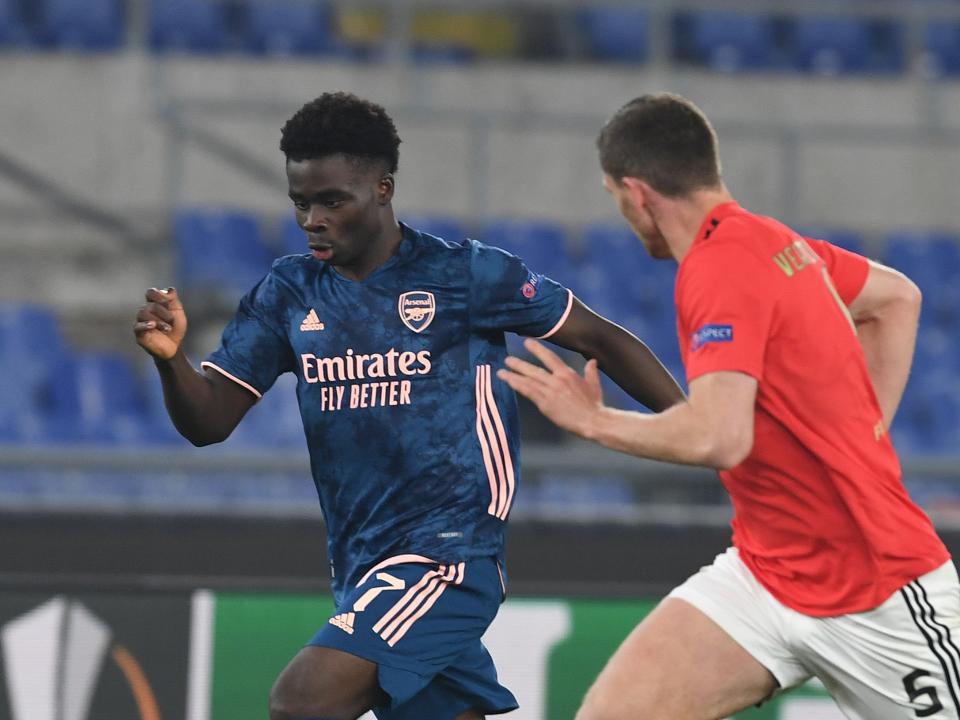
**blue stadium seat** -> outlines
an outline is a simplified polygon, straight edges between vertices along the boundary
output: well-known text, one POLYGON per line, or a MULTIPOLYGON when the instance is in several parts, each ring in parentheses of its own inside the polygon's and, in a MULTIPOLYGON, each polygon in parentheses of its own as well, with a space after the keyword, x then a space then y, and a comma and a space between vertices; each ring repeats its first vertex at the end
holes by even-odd
POLYGON ((761 70, 774 68, 779 66, 778 24, 774 16, 729 12, 710 11, 694 13, 679 13, 674 16, 674 50, 676 59, 724 71, 761 70))
POLYGON ((960 401, 955 390, 952 377, 942 372, 923 375, 914 373, 904 395, 893 426, 893 438, 899 449, 905 452, 944 453, 955 453, 960 434, 960 401))
POLYGON ((925 291, 930 287, 924 285, 953 281, 960 273, 960 236, 946 231, 898 231, 887 235, 884 256, 884 262, 912 277, 925 291))
POLYGON ((126 443, 139 441, 143 430, 146 410, 143 388, 134 367, 126 357, 113 353, 80 352, 62 357, 51 380, 49 395, 44 406, 47 424, 44 439, 49 442, 83 442, 126 443))
POLYGON ((32 304, 4 303, 0 305, 0 398, 0 434, 9 438, 22 437, 30 427, 37 427, 38 404, 64 351, 63 341, 58 320, 52 311, 42 306, 32 304))
POLYGON ((270 55, 317 55, 333 50, 329 10, 326 4, 317 0, 248 0, 246 30, 243 48, 251 52, 270 55))
POLYGON ((431 215, 414 215, 405 213, 397 219, 415 229, 452 242, 461 242, 467 238, 468 234, 464 224, 455 218, 449 216, 431 215))
POLYGON ((154 50, 162 52, 182 52, 215 53, 225 51, 230 45, 231 35, 228 20, 227 3, 223 0, 149 0, 149 42, 154 50))
POLYGON ((180 282, 186 287, 205 292, 231 302, 250 289, 269 271, 272 261, 272 254, 261 238, 258 219, 255 215, 241 211, 210 209, 180 210, 175 216, 173 224, 174 239, 177 250, 180 282))
POLYGON ((905 59, 903 48, 902 27, 892 22, 852 17, 802 15, 796 18, 793 33, 793 45, 796 68, 804 71, 830 75, 846 73, 891 73, 900 72, 904 69, 905 59))
POLYGON ((960 22, 954 21, 937 20, 930 23, 924 28, 924 47, 928 57, 930 68, 936 75, 953 76, 960 75, 960 22))
POLYGON ((521 258, 533 272, 547 275, 564 284, 570 284, 576 276, 576 269, 570 254, 566 230, 559 224, 542 220, 530 220, 512 219, 492 221, 483 226, 478 239, 486 244, 501 248, 521 258))
POLYGON ((617 6, 597 6, 585 8, 578 13, 578 26, 582 31, 588 56, 594 59, 635 63, 645 62, 649 54, 649 40, 650 26, 649 13, 645 8, 628 5, 617 6))
POLYGON ((117 49, 123 44, 125 26, 123 0, 46 0, 38 33, 42 45, 68 50, 108 51, 117 49))
POLYGON ((279 247, 277 255, 281 256, 294 254, 301 255, 309 252, 306 235, 297 222, 295 215, 291 212, 283 215, 280 220, 279 237, 279 247))
POLYGON ((22 16, 20 3, 16 0, 0 0, 0 47, 5 46, 19 47, 29 45, 33 40, 22 16))

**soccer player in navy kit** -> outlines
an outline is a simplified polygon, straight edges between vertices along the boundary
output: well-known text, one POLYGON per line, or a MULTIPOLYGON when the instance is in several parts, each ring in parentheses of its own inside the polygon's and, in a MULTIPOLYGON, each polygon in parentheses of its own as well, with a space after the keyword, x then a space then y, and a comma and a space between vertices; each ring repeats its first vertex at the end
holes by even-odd
POLYGON ((218 349, 196 371, 180 349, 188 321, 176 290, 149 290, 134 327, 137 342, 155 358, 170 416, 178 430, 197 446, 223 441, 281 373, 294 372, 314 478, 326 521, 336 611, 281 673, 270 696, 270 720, 353 719, 372 708, 379 719, 397 720, 470 720, 515 709, 517 700, 498 681, 492 660, 480 640, 506 594, 503 562, 504 528, 519 481, 518 426, 514 393, 494 375, 505 359, 504 331, 545 338, 588 356, 633 397, 657 412, 681 400, 683 392, 647 347, 628 332, 592 313, 559 284, 526 268, 519 258, 472 240, 451 243, 397 223, 392 206, 399 141, 394 124, 381 107, 346 93, 328 93, 302 107, 286 124, 281 135, 290 196, 311 253, 277 259, 269 274, 242 299, 218 349))

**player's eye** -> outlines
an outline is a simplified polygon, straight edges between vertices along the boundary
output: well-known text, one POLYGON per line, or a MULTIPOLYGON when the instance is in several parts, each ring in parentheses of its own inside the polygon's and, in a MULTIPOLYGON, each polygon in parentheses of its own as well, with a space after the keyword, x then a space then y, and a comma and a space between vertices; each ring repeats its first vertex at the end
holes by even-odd
POLYGON ((331 209, 336 209, 340 207, 344 204, 344 199, 329 199, 324 201, 324 206, 331 209))
POLYGON ((296 200, 292 200, 293 204, 296 210, 303 212, 307 212, 309 209, 309 205, 305 202, 296 200))

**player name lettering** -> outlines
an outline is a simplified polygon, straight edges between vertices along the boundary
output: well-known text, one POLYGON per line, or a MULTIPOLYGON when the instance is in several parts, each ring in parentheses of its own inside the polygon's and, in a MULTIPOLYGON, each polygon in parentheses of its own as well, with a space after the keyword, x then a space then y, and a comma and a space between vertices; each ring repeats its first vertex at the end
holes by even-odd
POLYGON ((387 353, 357 354, 349 347, 344 356, 334 357, 319 357, 310 353, 301 354, 303 377, 309 383, 344 382, 344 381, 421 375, 428 374, 432 367, 429 351, 425 350, 417 352, 401 351, 391 348, 387 353))

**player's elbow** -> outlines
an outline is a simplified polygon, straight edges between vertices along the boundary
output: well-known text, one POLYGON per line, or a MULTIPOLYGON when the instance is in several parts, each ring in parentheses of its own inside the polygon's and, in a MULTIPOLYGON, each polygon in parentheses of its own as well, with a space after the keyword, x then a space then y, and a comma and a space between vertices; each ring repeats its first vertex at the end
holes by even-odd
POLYGON ((721 470, 729 470, 740 464, 750 455, 753 445, 753 434, 751 425, 749 431, 745 428, 725 428, 714 436, 707 449, 704 465, 721 470))

